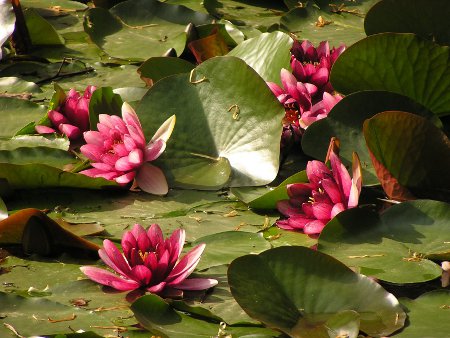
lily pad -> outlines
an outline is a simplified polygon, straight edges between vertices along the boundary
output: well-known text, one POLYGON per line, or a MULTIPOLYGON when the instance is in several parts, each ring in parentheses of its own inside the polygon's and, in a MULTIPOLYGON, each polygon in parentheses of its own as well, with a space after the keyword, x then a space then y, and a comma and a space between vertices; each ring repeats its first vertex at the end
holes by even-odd
POLYGON ((99 121, 99 115, 101 114, 116 115, 121 116, 121 110, 123 102, 121 96, 118 94, 114 93, 112 87, 102 87, 96 89, 92 95, 89 104, 89 121, 91 130, 97 130, 97 124, 99 121))
POLYGON ((270 186, 262 187, 248 187, 232 188, 231 191, 235 196, 252 208, 257 209, 276 209, 276 203, 281 200, 288 199, 287 189, 286 188, 287 184, 296 183, 305 183, 308 181, 305 170, 291 176, 275 187, 270 186))
POLYGON ((43 91, 36 84, 32 82, 28 82, 16 77, 2 77, 0 80, 0 92, 11 94, 14 93, 39 93, 43 91))
POLYGON ((24 14, 27 27, 30 35, 31 41, 33 45, 64 45, 65 41, 64 40, 53 27, 51 24, 42 17, 34 9, 31 8, 24 10, 24 14))
POLYGON ((288 13, 283 16, 280 21, 281 27, 287 31, 295 34, 300 39, 306 39, 317 45, 322 41, 329 41, 331 46, 338 46, 342 44, 350 45, 365 37, 363 24, 364 20, 363 18, 368 6, 364 8, 345 6, 346 10, 356 10, 356 13, 341 12, 333 14, 329 8, 320 9, 312 5, 307 7, 299 7, 291 9, 288 13))
POLYGON ((437 290, 426 293, 414 300, 404 298, 400 299, 401 304, 404 306, 408 315, 408 322, 404 329, 397 334, 396 337, 407 338, 417 338, 428 337, 443 338, 447 337, 450 329, 450 325, 449 321, 445 320, 448 314, 450 302, 450 290, 437 290))
POLYGON ((273 82, 281 84, 280 75, 281 68, 290 69, 290 50, 293 43, 293 39, 283 32, 276 31, 271 33, 264 33, 256 37, 247 40, 241 43, 231 51, 228 55, 238 57, 245 61, 250 66, 266 81, 273 82))
POLYGON ((185 60, 179 58, 171 57, 152 57, 144 62, 137 70, 143 80, 148 84, 153 84, 161 79, 171 75, 182 73, 188 73, 195 68, 195 65, 185 60))
POLYGON ((13 32, 15 27, 15 16, 12 5, 9 1, 3 1, 0 5, 0 25, 2 28, 0 35, 0 61, 2 58, 2 46, 13 32))
POLYGON ((208 189, 217 189, 223 186, 252 186, 266 184, 272 181, 277 175, 279 163, 279 141, 282 127, 281 120, 285 111, 263 80, 243 61, 235 57, 224 56, 210 59, 201 64, 190 74, 180 74, 171 76, 158 81, 143 98, 137 110, 143 126, 145 134, 149 134, 159 126, 165 119, 174 114, 177 118, 177 125, 169 141, 166 151, 157 161, 158 165, 163 168, 172 186, 208 189), (273 122, 279 119, 280 123, 273 122))
MULTIPOLYGON (((0 323, 9 325, 13 328, 17 330, 20 335, 28 336, 45 335, 60 333, 71 333, 70 328, 77 330, 92 331, 92 326, 112 326, 111 321, 94 312, 65 305, 45 299, 35 298, 26 298, 19 296, 2 293, 0 295, 0 301, 2 305, 2 319, 0 319, 0 323)), ((6 325, 0 325, 0 334, 4 337, 10 336, 11 332, 6 325)), ((103 335, 108 331, 96 328, 97 332, 103 335)), ((114 334, 114 329, 109 329, 110 335, 114 334)))
POLYGON ((450 114, 450 66, 449 49, 430 41, 424 40, 414 34, 401 33, 383 33, 370 36, 356 43, 350 47, 338 58, 333 66, 330 77, 334 89, 344 94, 349 94, 353 92, 364 90, 383 90, 390 91, 407 96, 420 103, 439 116, 444 116, 450 114))
POLYGON ((127 60, 142 61, 154 56, 161 56, 173 47, 179 55, 184 51, 186 40, 185 26, 190 23, 197 24, 203 24, 211 22, 212 18, 208 15, 194 11, 181 5, 172 5, 154 0, 130 0, 120 3, 108 10, 101 8, 93 8, 86 12, 84 26, 86 31, 94 42, 110 56, 127 60))
POLYGON ((253 233, 241 231, 227 231, 229 232, 224 232, 202 237, 192 244, 193 245, 205 243, 206 247, 201 259, 197 267, 198 271, 215 266, 232 263, 231 261, 240 256, 251 253, 259 253, 270 248, 270 244, 265 240, 261 233, 253 233))
POLYGON ((263 32, 267 31, 269 27, 278 25, 280 16, 287 9, 281 1, 272 1, 266 0, 248 1, 226 0, 204 0, 203 5, 211 15, 217 18, 227 20, 231 22, 240 28, 243 26, 247 26, 255 28, 263 32))
POLYGON ((336 315, 341 317, 344 310, 355 310, 360 316, 360 329, 374 338, 388 335, 403 327, 406 316, 396 298, 381 288, 378 284, 366 277, 355 273, 340 262, 325 254, 303 247, 281 247, 266 251, 258 255, 248 255, 240 257, 233 261, 228 271, 228 277, 231 291, 236 300, 250 316, 263 322, 266 326, 278 329, 293 337, 329 337, 326 322, 337 321, 336 315))
POLYGON ((364 138, 362 129, 364 121, 378 113, 389 110, 397 110, 406 111, 417 114, 430 119, 433 119, 433 114, 420 104, 405 96, 387 91, 362 91, 348 95, 335 105, 326 118, 313 123, 305 132, 302 138, 302 149, 308 155, 320 160, 324 160, 326 156, 328 148, 328 143, 331 137, 337 137, 340 141, 340 157, 345 165, 350 166, 352 162, 352 153, 357 152, 361 162, 362 167, 363 185, 375 185, 379 184, 364 138))
POLYGON ((450 258, 450 241, 443 235, 449 233, 444 229, 449 228, 450 206, 443 202, 428 200, 417 200, 402 203, 393 206, 379 216, 377 214, 364 209, 350 209, 339 214, 327 224, 320 236, 318 250, 333 256, 349 266, 357 267, 361 273, 394 283, 416 283, 428 281, 441 276, 441 267, 430 260, 444 260, 450 258))
POLYGON ((22 127, 31 121, 40 119, 46 112, 46 108, 42 105, 37 104, 26 100, 11 98, 0 97, 0 110, 2 113, 2 123, 0 129, 0 137, 6 138, 7 137, 11 137, 22 127))
MULTIPOLYGON (((147 329, 164 337, 176 338, 193 337, 210 337, 217 334, 221 327, 219 322, 209 322, 197 317, 193 317, 177 311, 168 304, 161 298, 155 295, 147 295, 140 298, 132 304, 131 308, 141 325, 147 329)), ((234 337, 241 337, 250 336, 256 334, 260 337, 276 337, 280 335, 277 331, 255 326, 226 326, 226 334, 230 334, 234 337)))
POLYGON ((450 22, 448 19, 448 13, 450 13, 450 3, 445 0, 383 0, 373 6, 366 15, 364 23, 364 27, 367 35, 371 35, 386 32, 409 33, 414 33, 422 37, 443 45, 450 45, 450 22))
MULTIPOLYGON (((407 189, 416 197, 445 199, 450 198, 450 179, 448 172, 450 165, 450 141, 444 133, 430 122, 422 117, 411 113, 390 111, 378 114, 364 122, 364 135, 370 152, 377 169, 377 174, 388 196, 395 199, 396 184, 407 189)), ((397 197, 402 200, 402 196, 397 197)))

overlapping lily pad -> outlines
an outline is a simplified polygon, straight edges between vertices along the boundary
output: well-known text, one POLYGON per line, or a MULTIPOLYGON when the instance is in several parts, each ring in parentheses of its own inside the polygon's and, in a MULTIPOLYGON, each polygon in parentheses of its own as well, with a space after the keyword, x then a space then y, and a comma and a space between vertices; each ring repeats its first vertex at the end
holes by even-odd
POLYGON ((364 90, 386 90, 405 95, 420 103, 439 116, 444 116, 450 114, 450 66, 449 49, 433 42, 424 40, 413 34, 383 33, 370 36, 349 47, 336 61, 331 71, 331 81, 335 89, 344 94, 349 94, 353 92, 364 90))
POLYGON ((203 24, 211 22, 212 18, 205 14, 193 11, 184 6, 167 4, 154 0, 143 0, 133 1, 129 0, 118 4, 109 10, 101 8, 93 8, 86 12, 84 26, 86 31, 95 43, 110 56, 123 59, 143 61, 153 56, 162 56, 173 47, 179 56, 183 52, 186 40, 185 26, 190 23, 197 24, 203 24))
POLYGON ((414 196, 426 198, 446 199, 450 197, 450 179, 448 172, 450 165, 450 141, 446 135, 429 121, 417 115, 404 112, 391 111, 378 114, 364 122, 364 135, 381 183, 389 197, 401 200, 410 198, 406 192, 395 192, 402 187, 407 188, 414 196))
POLYGON ((426 293, 414 300, 405 298, 399 300, 406 309, 409 322, 402 331, 397 334, 396 337, 406 338, 439 337, 443 338, 447 336, 450 329, 450 322, 444 319, 448 314, 450 302, 450 292, 447 290, 437 290, 432 292, 426 293))
POLYGON ((280 70, 283 68, 290 69, 290 51, 293 41, 287 34, 277 31, 270 33, 264 33, 256 37, 246 40, 233 49, 228 55, 238 57, 242 59, 250 66, 266 81, 274 82, 280 84, 280 70))
POLYGON ((0 137, 11 137, 22 127, 32 121, 38 120, 45 114, 46 110, 44 106, 25 100, 13 98, 0 97, 0 110, 2 113, 2 123, 0 129, 0 137))
POLYGON ((277 175, 279 159, 279 141, 281 133, 281 119, 284 114, 284 110, 263 80, 243 61, 235 57, 216 57, 201 64, 190 74, 179 74, 162 79, 154 85, 143 99, 137 110, 146 134, 150 135, 165 119, 174 114, 178 119, 166 151, 157 162, 163 168, 172 186, 192 187, 206 189, 217 189, 225 185, 234 186, 260 185, 270 183, 277 175))
POLYGON ((375 34, 385 32, 414 33, 422 37, 443 45, 450 45, 450 22, 447 15, 450 11, 450 3, 445 0, 383 0, 373 6, 366 15, 364 25, 367 35, 375 34))
POLYGON ((450 258, 450 242, 446 237, 449 227, 450 207, 447 203, 429 200, 416 200, 393 206, 379 216, 375 213, 362 209, 351 209, 338 215, 326 225, 319 239, 319 250, 333 256, 349 266, 357 267, 361 273, 394 283, 416 283, 428 281, 441 276, 441 267, 430 260, 435 259, 444 260, 450 258))
MULTIPOLYGON (((282 247, 269 250, 257 255, 243 256, 232 262, 228 271, 228 277, 231 291, 236 300, 250 316, 259 320, 268 326, 282 331, 293 337, 329 337, 327 329, 329 323, 340 323, 332 326, 335 331, 349 324, 348 320, 342 320, 342 311, 353 310, 359 314, 361 330, 374 337, 386 336, 403 327, 406 316, 395 297, 384 290, 376 283, 364 276, 356 274, 344 265, 331 257, 316 251, 302 247, 282 247)), ((357 319, 352 317, 350 323, 357 319)))
POLYGON ((229 326, 222 327, 218 321, 214 322, 202 320, 206 318, 190 316, 177 311, 168 304, 161 298, 155 295, 148 295, 140 298, 132 304, 131 308, 142 326, 151 331, 163 337, 177 338, 192 337, 210 337, 216 335, 223 327, 223 334, 230 334, 237 337, 254 337, 255 335, 262 338, 279 337, 280 333, 266 328, 254 326, 229 326))
MULTIPOLYGON (((323 119, 312 124, 305 132, 302 138, 302 148, 305 153, 319 160, 324 160, 327 153, 329 140, 333 137, 337 137, 340 141, 340 156, 345 165, 351 165, 352 159, 352 152, 357 152, 361 161, 363 177, 363 184, 368 185, 379 184, 365 141, 363 133, 363 125, 364 121, 378 113, 389 110, 398 110, 411 112, 425 117, 431 119, 434 115, 424 107, 407 97, 399 94, 385 91, 363 91, 352 93, 336 104, 330 112, 326 119, 323 119)), ((396 134, 403 139, 397 128, 396 134)))

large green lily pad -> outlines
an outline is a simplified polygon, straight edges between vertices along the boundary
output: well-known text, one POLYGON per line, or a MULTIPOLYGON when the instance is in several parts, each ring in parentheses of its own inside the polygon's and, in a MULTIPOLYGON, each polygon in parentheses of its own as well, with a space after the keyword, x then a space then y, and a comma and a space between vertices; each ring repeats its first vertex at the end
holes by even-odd
POLYGON ((25 100, 13 98, 0 97, 0 107, 2 122, 0 129, 0 137, 6 138, 7 137, 11 137, 22 127, 31 121, 38 120, 45 114, 46 110, 44 106, 25 100))
POLYGON ((362 168, 363 182, 366 185, 374 185, 379 184, 364 138, 363 131, 363 125, 364 121, 378 113, 389 110, 395 110, 406 111, 420 115, 431 119, 434 115, 420 104, 403 95, 385 91, 361 91, 349 95, 336 104, 325 119, 320 120, 312 124, 305 132, 302 138, 302 149, 308 155, 320 160, 324 160, 327 153, 329 140, 333 137, 337 137, 340 141, 340 157, 345 165, 351 165, 352 161, 352 153, 357 152, 361 161, 362 168))
MULTIPOLYGON (((192 337, 211 337, 215 335, 219 332, 220 326, 220 322, 212 322, 201 320, 205 318, 190 316, 182 312, 178 312, 168 304, 161 298, 155 295, 148 295, 140 298, 132 304, 131 308, 139 322, 147 329, 163 337, 177 338, 192 337)), ((259 337, 264 338, 277 337, 281 334, 272 330, 256 326, 227 326, 225 332, 235 337, 254 337, 255 333, 259 337)))
MULTIPOLYGON (((390 185, 394 184, 393 179, 385 176, 392 175, 399 185, 408 189, 414 195, 418 197, 445 199, 450 196, 450 179, 448 172, 450 165, 450 141, 446 135, 434 125, 422 117, 410 113, 393 111, 380 113, 364 122, 364 134, 367 145, 377 165, 377 174, 387 194, 392 198, 396 198, 390 191, 390 185)), ((401 201, 403 196, 398 196, 401 201)))
POLYGON ((366 277, 355 273, 340 262, 325 254, 303 247, 281 247, 266 251, 258 255, 248 255, 240 257, 233 261, 228 271, 228 278, 232 294, 240 305, 250 316, 263 322, 266 326, 278 329, 293 337, 321 337, 328 338, 327 323, 334 322, 333 328, 337 331, 336 320, 347 327, 348 321, 342 321, 342 311, 353 310, 359 314, 361 330, 373 337, 387 336, 402 327, 406 316, 395 297, 384 290, 378 284, 366 277))
POLYGON ((255 186, 269 183, 277 176, 279 161, 279 142, 282 128, 281 121, 285 111, 263 80, 243 61, 235 57, 226 57, 208 59, 189 74, 180 74, 171 76, 158 81, 143 98, 137 110, 146 135, 151 135, 169 116, 176 114, 177 120, 175 128, 165 152, 156 163, 163 168, 172 186, 190 187, 205 189, 217 189, 223 186, 255 186))
POLYGON ((450 13, 450 3, 445 0, 382 0, 371 8, 365 17, 364 26, 367 35, 371 35, 384 32, 414 33, 422 37, 443 45, 450 45, 450 22, 448 19, 448 13, 450 13))
POLYGON ((264 80, 281 84, 280 75, 281 68, 290 69, 290 51, 293 41, 287 34, 277 31, 270 33, 264 33, 256 37, 247 40, 241 43, 231 51, 228 55, 238 57, 242 59, 258 73, 264 80))
POLYGON ((399 300, 405 308, 408 315, 408 322, 404 329, 394 337, 415 338, 429 337, 438 338, 444 338, 448 336, 448 332, 450 332, 450 322, 444 319, 448 316, 450 301, 450 294, 449 290, 436 290, 422 295, 415 300, 403 298, 399 300))
POLYGON ((184 51, 186 40, 185 26, 190 23, 197 24, 209 23, 212 19, 209 15, 193 11, 186 7, 179 5, 172 5, 154 0, 130 0, 118 4, 109 10, 101 8, 93 8, 86 13, 84 25, 85 30, 96 44, 110 56, 128 60, 142 61, 154 56, 161 56, 173 47, 179 55, 184 51))
POLYGON ((439 116, 444 116, 450 114, 450 72, 449 49, 430 41, 424 40, 413 34, 383 33, 370 36, 356 43, 347 49, 337 60, 333 66, 330 77, 334 88, 341 93, 346 94, 363 90, 386 90, 405 95, 420 103, 439 116))
POLYGON ((441 276, 441 267, 430 260, 435 259, 444 260, 450 258, 450 241, 446 236, 449 225, 448 220, 450 216, 450 206, 443 202, 428 200, 416 200, 392 206, 380 216, 365 209, 351 209, 339 214, 327 224, 320 236, 318 249, 323 252, 329 254, 350 266, 357 267, 361 273, 394 283, 416 283, 428 281, 441 276))

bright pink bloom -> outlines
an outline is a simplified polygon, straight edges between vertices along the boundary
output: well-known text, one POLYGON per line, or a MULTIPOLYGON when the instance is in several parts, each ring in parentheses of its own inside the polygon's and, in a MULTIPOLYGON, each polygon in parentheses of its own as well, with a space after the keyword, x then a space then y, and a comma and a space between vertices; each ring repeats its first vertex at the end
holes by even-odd
POLYGON ((329 77, 332 66, 338 57, 346 49, 345 45, 342 45, 336 49, 334 47, 330 50, 328 41, 322 41, 316 49, 310 41, 304 40, 301 44, 299 41, 295 40, 291 50, 291 66, 294 75, 298 81, 305 83, 305 82, 314 84, 318 89, 318 95, 320 95, 324 92, 332 93, 333 89, 329 81, 329 77))
POLYGON ((304 130, 311 124, 316 121, 325 118, 336 103, 343 99, 339 94, 332 95, 326 92, 322 94, 322 99, 314 104, 312 97, 316 94, 318 89, 314 84, 298 82, 296 78, 287 69, 282 69, 280 75, 283 88, 274 83, 268 81, 267 84, 273 93, 284 106, 285 110, 285 116, 283 120, 283 131, 281 143, 282 148, 293 143, 298 143, 304 130))
POLYGON ((99 115, 98 131, 88 131, 83 134, 87 144, 82 146, 80 150, 87 158, 91 160, 91 164, 94 168, 79 172, 91 177, 102 177, 109 180, 113 180, 122 185, 126 185, 134 180, 136 185, 146 192, 159 195, 165 195, 168 191, 168 185, 165 177, 161 169, 148 163, 158 158, 166 148, 166 143, 172 133, 175 123, 175 115, 165 121, 147 145, 140 122, 132 107, 127 103, 123 103, 122 110, 122 119, 118 116, 102 114, 99 115))
POLYGON ((125 232, 121 242, 123 255, 112 242, 106 239, 103 243, 103 248, 99 250, 99 255, 105 264, 115 271, 119 276, 109 271, 97 267, 85 266, 80 268, 83 273, 95 282, 112 287, 118 290, 125 291, 143 288, 152 293, 159 294, 163 292, 178 296, 182 295, 182 290, 205 290, 218 284, 217 280, 197 278, 187 279, 196 267, 206 244, 199 244, 180 259, 179 258, 185 242, 185 229, 176 229, 168 239, 164 239, 162 231, 157 224, 152 224, 147 231, 137 223, 131 231, 125 232))
POLYGON ((319 234, 322 230, 327 222, 339 213, 347 209, 353 208, 357 206, 362 183, 361 174, 361 169, 358 157, 354 152, 353 159, 353 178, 351 178, 347 170, 336 153, 331 152, 329 156, 331 166, 331 170, 322 162, 314 160, 308 162, 306 172, 310 183, 297 183, 287 185, 287 191, 289 196, 289 200, 283 200, 277 203, 278 211, 289 218, 277 221, 277 224, 280 228, 290 230, 303 230, 304 233, 310 235, 319 234))
POLYGON ((52 123, 52 127, 38 125, 34 128, 38 133, 43 134, 53 133, 58 131, 68 137, 72 141, 81 139, 83 132, 89 130, 89 103, 93 92, 95 91, 96 87, 88 85, 82 97, 73 87, 68 93, 64 103, 55 110, 50 110, 48 113, 48 117, 52 123))

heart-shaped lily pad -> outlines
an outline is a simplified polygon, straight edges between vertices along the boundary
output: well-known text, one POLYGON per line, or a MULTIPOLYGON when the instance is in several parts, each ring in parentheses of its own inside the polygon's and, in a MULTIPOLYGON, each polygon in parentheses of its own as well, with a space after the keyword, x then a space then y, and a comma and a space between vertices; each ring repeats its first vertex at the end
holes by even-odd
MULTIPOLYGON (((301 337, 329 338, 327 321, 348 325, 348 320, 339 320, 343 311, 350 310, 356 311, 360 316, 360 329, 372 337, 379 337, 388 335, 402 327, 406 316, 395 297, 384 290, 378 284, 366 277, 355 273, 343 264, 328 255, 303 247, 280 247, 263 252, 258 255, 248 255, 240 257, 233 261, 228 270, 228 277, 231 291, 236 300, 250 316, 259 320, 268 326, 282 331, 293 337, 301 337)), ((333 324, 334 331, 340 329, 333 324)))
POLYGON ((287 34, 277 31, 270 33, 264 33, 256 37, 247 40, 241 43, 231 51, 228 55, 238 57, 242 59, 250 66, 266 81, 274 82, 280 84, 280 70, 283 68, 290 69, 290 54, 289 52, 294 41, 287 34))
POLYGON ((450 45, 450 20, 448 20, 448 13, 450 13, 450 2, 446 0, 382 0, 373 6, 366 15, 364 23, 364 27, 367 35, 371 35, 384 32, 414 33, 422 37, 443 45, 450 45))
POLYGON ((400 191, 402 186, 407 189, 415 196, 425 198, 434 198, 446 200, 450 197, 450 177, 448 173, 450 166, 450 141, 444 133, 429 121, 417 115, 411 113, 391 111, 378 114, 364 122, 364 136, 377 171, 378 176, 386 193, 389 197, 401 200, 410 198, 409 193, 400 191))
POLYGON ((327 224, 320 236, 318 249, 340 260, 349 266, 358 267, 360 272, 392 283, 416 283, 431 280, 441 275, 441 267, 430 260, 435 259, 443 260, 450 258, 450 238, 445 237, 449 234, 450 204, 429 200, 417 200, 402 203, 393 206, 379 216, 377 214, 364 209, 350 209, 339 214, 327 224))
POLYGON ((163 168, 172 186, 190 187, 206 189, 217 189, 225 185, 236 186, 255 186, 269 183, 277 176, 279 162, 279 143, 282 127, 281 120, 284 115, 284 110, 261 77, 240 58, 225 56, 207 60, 189 74, 180 74, 171 76, 158 81, 143 98, 137 110, 146 135, 154 130, 168 117, 175 114, 177 119, 176 126, 164 154, 157 161, 158 165, 163 168))
POLYGON ((348 95, 335 105, 326 118, 318 121, 309 126, 302 137, 302 148, 305 153, 317 159, 324 160, 328 149, 328 143, 331 137, 337 137, 340 141, 340 157, 345 165, 351 165, 352 161, 352 153, 357 152, 361 161, 363 177, 363 183, 366 185, 375 185, 379 183, 366 146, 362 129, 364 121, 378 113, 389 110, 395 110, 408 111, 428 118, 432 118, 433 114, 420 104, 403 95, 385 91, 362 91, 348 95))
POLYGON ((338 58, 333 66, 330 77, 333 88, 344 94, 349 94, 353 92, 364 90, 386 90, 405 95, 420 103, 439 116, 450 115, 450 65, 449 48, 441 46, 431 41, 424 40, 414 34, 401 33, 383 33, 370 36, 356 43, 350 47, 338 58))
POLYGON ((194 11, 181 5, 171 5, 155 0, 130 0, 120 3, 108 10, 101 8, 93 8, 86 12, 84 26, 86 31, 94 42, 110 56, 123 59, 143 61, 153 56, 161 56, 173 47, 179 56, 184 50, 186 39, 185 26, 190 23, 197 24, 205 24, 211 22, 212 18, 208 15, 194 11))

